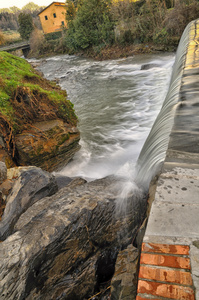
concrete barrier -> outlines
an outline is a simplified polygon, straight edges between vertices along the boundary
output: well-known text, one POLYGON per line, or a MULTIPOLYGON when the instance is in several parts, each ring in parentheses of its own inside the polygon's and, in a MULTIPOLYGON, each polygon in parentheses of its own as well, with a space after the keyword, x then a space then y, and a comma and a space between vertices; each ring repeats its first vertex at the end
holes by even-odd
POLYGON ((178 95, 178 100, 174 116, 173 124, 170 135, 165 159, 161 173, 158 179, 155 195, 151 198, 152 203, 145 235, 143 240, 139 275, 137 300, 146 299, 199 299, 199 20, 195 20, 189 25, 188 40, 186 55, 182 73, 181 84, 178 95))

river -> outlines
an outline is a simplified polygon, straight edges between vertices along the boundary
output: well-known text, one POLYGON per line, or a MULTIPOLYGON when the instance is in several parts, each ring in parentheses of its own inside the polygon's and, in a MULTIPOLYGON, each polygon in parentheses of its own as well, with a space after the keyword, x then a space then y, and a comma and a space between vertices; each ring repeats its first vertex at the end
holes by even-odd
POLYGON ((74 56, 62 55, 40 60, 39 70, 42 71, 45 77, 50 80, 58 80, 61 87, 67 91, 68 97, 74 105, 75 110, 79 120, 78 127, 81 134, 81 149, 75 156, 73 160, 64 168, 58 173, 72 177, 80 176, 88 180, 91 180, 104 177, 111 174, 118 174, 127 177, 134 178, 135 166, 138 156, 156 117, 160 110, 168 89, 173 65, 175 57, 174 54, 161 54, 159 55, 139 55, 123 59, 102 61, 95 61, 90 59, 74 56))

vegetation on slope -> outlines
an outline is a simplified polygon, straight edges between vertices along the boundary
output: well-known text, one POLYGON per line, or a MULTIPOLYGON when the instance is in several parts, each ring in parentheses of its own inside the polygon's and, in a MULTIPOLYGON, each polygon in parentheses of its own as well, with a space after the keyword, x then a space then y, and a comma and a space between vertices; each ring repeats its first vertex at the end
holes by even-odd
MULTIPOLYGON (((105 47, 115 45, 123 45, 121 46, 131 45, 151 43, 155 45, 162 46, 162 50, 167 50, 178 45, 179 40, 184 29, 189 22, 199 17, 199 3, 195 0, 142 0, 134 2, 130 0, 114 1, 103 0, 99 1, 95 0, 84 0, 76 2, 77 12, 74 14, 67 13, 70 17, 68 24, 68 30, 66 33, 66 45, 71 51, 84 50, 90 48, 101 51, 105 47), (102 12, 99 3, 104 3, 106 7, 102 12), (95 1, 95 9, 92 7, 95 1)), ((72 2, 70 5, 70 12, 73 1, 67 0, 72 2)))
POLYGON ((81 53, 99 58, 114 58, 133 54, 139 52, 149 52, 154 50, 169 51, 175 51, 182 33, 189 22, 199 17, 199 2, 196 0, 140 0, 136 1, 132 0, 67 0, 66 19, 68 25, 62 32, 46 35, 44 35, 37 27, 32 33, 30 40, 31 49, 33 54, 37 56, 49 54, 66 53, 81 53))
POLYGON ((55 83, 47 81, 36 72, 24 59, 17 57, 5 52, 0 52, 0 135, 3 136, 4 140, 9 151, 15 151, 14 135, 30 128, 34 122, 56 119, 61 119, 65 122, 73 125, 77 125, 77 118, 74 111, 73 106, 70 101, 66 99, 67 95, 65 91, 61 90, 55 83))
MULTIPOLYGON (((14 7, 9 10, 0 10, 0 27, 2 28, 4 36, 0 32, 0 44, 5 43, 7 39, 4 31, 9 28, 19 30, 19 22, 15 22, 21 13, 24 22, 27 15, 31 14, 34 26, 34 30, 29 30, 28 37, 31 31, 30 40, 30 44, 32 51, 32 55, 37 56, 61 53, 81 53, 99 58, 114 58, 133 54, 139 52, 149 52, 154 50, 169 51, 175 51, 182 33, 189 22, 195 19, 199 18, 199 1, 195 0, 96 0, 67 0, 66 18, 68 26, 62 32, 58 32, 46 35, 43 34, 37 13, 41 7, 35 6, 32 2, 21 10, 14 7)), ((27 23, 20 29, 24 33, 28 27, 27 23)))

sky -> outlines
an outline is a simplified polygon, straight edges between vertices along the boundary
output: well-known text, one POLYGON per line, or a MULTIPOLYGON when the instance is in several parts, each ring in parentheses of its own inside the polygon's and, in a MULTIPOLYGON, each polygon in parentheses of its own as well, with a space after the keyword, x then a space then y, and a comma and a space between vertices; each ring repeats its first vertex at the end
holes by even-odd
MULTIPOLYGON (((15 6, 21 9, 24 6, 30 2, 34 2, 36 4, 40 6, 48 6, 50 4, 54 1, 57 1, 55 0, 0 0, 0 9, 3 8, 8 8, 14 6, 15 6)), ((59 2, 65 2, 65 0, 59 0, 59 2)))

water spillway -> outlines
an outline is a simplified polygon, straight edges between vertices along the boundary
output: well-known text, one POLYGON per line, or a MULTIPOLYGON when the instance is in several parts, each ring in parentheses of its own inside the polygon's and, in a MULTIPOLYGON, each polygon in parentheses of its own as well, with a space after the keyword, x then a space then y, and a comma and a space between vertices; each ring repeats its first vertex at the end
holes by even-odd
POLYGON ((190 23, 186 28, 181 38, 178 48, 172 74, 169 88, 161 109, 147 138, 139 156, 137 164, 137 168, 136 181, 138 185, 142 185, 147 190, 152 177, 160 170, 161 164, 164 160, 168 146, 169 136, 174 122, 174 118, 175 112, 179 104, 180 98, 180 91, 182 83, 182 77, 186 61, 187 53, 187 49, 191 39, 190 32, 191 27, 194 25, 190 23))
MULTIPOLYGON (((159 115, 150 134, 156 136, 161 140, 166 139, 159 147, 155 142, 150 145, 150 136, 146 142, 139 159, 146 158, 147 153, 152 153, 152 163, 149 165, 145 164, 146 169, 155 168, 157 161, 162 162, 162 167, 158 179, 156 183, 155 194, 151 194, 150 201, 151 209, 149 215, 148 222, 142 246, 137 299, 145 299, 157 297, 169 299, 199 299, 199 279, 198 275, 199 265, 199 159, 199 54, 198 50, 199 28, 199 20, 195 20, 188 25, 182 37, 178 50, 177 61, 175 65, 170 88, 173 80, 177 79, 177 85, 173 86, 175 100, 166 110, 165 123, 169 122, 169 128, 166 124, 161 134, 161 124, 164 124, 159 115), (166 137, 161 137, 165 132, 167 132, 166 137), (160 126, 157 130, 156 123, 160 126), (179 51, 180 55, 178 59, 179 51)), ((142 174, 142 167, 138 170, 138 174, 142 174)), ((140 177, 145 180, 144 174, 140 177)), ((162 111, 167 104, 164 103, 162 111)))

